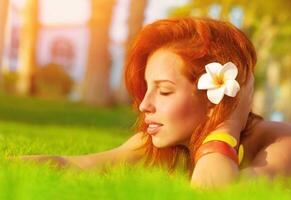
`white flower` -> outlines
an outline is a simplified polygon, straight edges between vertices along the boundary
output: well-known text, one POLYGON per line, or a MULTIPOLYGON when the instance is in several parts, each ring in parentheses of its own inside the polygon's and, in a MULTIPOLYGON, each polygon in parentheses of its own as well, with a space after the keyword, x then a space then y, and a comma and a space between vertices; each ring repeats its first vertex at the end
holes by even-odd
POLYGON ((218 104, 223 98, 224 94, 225 94, 231 97, 235 97, 237 93, 240 89, 239 83, 235 80, 236 76, 237 78, 238 70, 235 64, 231 62, 225 63, 227 64, 221 65, 222 64, 215 62, 214 62, 207 64, 205 67, 207 73, 204 74, 199 78, 198 83, 198 89, 205 90, 207 90, 207 96, 210 101, 215 104, 218 104))

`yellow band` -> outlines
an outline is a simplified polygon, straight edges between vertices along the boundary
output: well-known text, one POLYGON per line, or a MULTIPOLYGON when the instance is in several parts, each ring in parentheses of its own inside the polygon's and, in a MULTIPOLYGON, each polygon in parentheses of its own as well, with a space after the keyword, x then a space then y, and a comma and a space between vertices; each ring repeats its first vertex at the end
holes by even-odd
POLYGON ((238 155, 239 161, 239 165, 242 161, 244 156, 244 148, 242 144, 239 146, 238 155))
POLYGON ((234 147, 237 145, 237 142, 235 138, 229 134, 228 133, 220 132, 214 132, 210 134, 204 139, 203 144, 207 142, 216 140, 225 142, 231 146, 234 147))
MULTIPOLYGON (((230 146, 234 148, 236 145, 237 147, 237 141, 234 137, 227 133, 223 132, 218 132, 218 131, 210 134, 206 137, 202 144, 204 144, 210 141, 214 141, 216 140, 225 142, 230 145, 230 146)), ((238 152, 239 165, 241 163, 244 155, 244 149, 242 143, 239 147, 238 152)))

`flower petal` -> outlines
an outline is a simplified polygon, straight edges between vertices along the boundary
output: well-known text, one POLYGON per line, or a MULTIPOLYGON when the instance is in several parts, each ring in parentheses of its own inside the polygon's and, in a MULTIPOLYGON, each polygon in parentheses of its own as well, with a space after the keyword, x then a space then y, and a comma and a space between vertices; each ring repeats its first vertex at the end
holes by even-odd
POLYGON ((214 84, 214 83, 212 78, 210 74, 204 73, 206 74, 204 74, 199 78, 198 83, 198 89, 213 89, 218 87, 214 84))
POLYGON ((221 69, 223 68, 221 64, 217 62, 214 62, 210 63, 205 66, 206 72, 212 76, 213 77, 218 74, 219 74, 221 69))
POLYGON ((223 73, 224 74, 224 78, 227 79, 235 79, 237 77, 238 71, 238 70, 235 64, 231 62, 227 62, 229 63, 224 64, 222 69, 220 73, 223 73))
POLYGON ((225 90, 224 93, 229 96, 231 97, 235 97, 237 93, 240 89, 240 87, 239 83, 235 80, 226 80, 225 86, 225 90))
POLYGON ((224 95, 225 87, 218 87, 220 88, 212 89, 207 90, 207 96, 208 98, 212 103, 217 104, 221 101, 224 95))

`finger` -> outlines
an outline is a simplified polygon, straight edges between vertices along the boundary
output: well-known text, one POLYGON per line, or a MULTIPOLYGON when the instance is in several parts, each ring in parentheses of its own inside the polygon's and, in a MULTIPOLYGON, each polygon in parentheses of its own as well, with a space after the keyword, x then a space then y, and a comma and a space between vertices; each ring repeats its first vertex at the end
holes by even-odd
POLYGON ((252 107, 254 92, 254 84, 255 80, 254 75, 253 73, 250 73, 249 80, 248 79, 249 83, 248 84, 250 92, 249 90, 249 106, 250 104, 249 108, 251 109, 252 107))
POLYGON ((251 73, 248 78, 247 81, 246 86, 246 90, 248 94, 248 95, 252 96, 254 91, 254 79, 255 81, 253 73, 251 73))
POLYGON ((252 73, 248 76, 246 85, 249 87, 252 87, 254 84, 254 79, 255 81, 253 73, 252 73))
POLYGON ((252 73, 248 76, 248 77, 245 83, 241 88, 240 95, 243 96, 252 96, 254 89, 254 77, 252 73))
POLYGON ((251 72, 248 78, 249 78, 249 81, 254 81, 254 74, 251 72))
POLYGON ((255 79, 253 73, 251 73, 250 77, 251 75, 250 80, 251 78, 250 83, 251 81, 250 85, 251 83, 251 95, 252 97, 254 92, 255 86, 254 88, 255 79))

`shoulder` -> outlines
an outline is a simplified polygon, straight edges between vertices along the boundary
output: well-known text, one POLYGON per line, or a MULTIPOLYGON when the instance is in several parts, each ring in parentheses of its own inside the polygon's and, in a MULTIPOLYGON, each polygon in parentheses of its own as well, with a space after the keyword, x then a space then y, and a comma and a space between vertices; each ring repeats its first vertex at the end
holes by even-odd
POLYGON ((257 136, 255 140, 253 140, 253 145, 257 143, 261 145, 254 157, 250 165, 257 174, 264 174, 272 176, 272 177, 278 174, 291 175, 291 123, 282 122, 262 121, 255 130, 255 133, 257 136))
POLYGON ((255 127, 244 136, 242 138, 242 143, 248 148, 252 149, 252 152, 254 153, 262 148, 279 140, 281 140, 286 137, 291 137, 291 123, 282 122, 278 122, 262 120, 258 123, 257 123, 255 127), (255 146, 258 148, 254 149, 251 148, 255 145, 253 144, 257 144, 255 146))
POLYGON ((289 141, 291 136, 291 123, 284 122, 264 121, 264 120, 259 124, 257 132, 258 130, 260 137, 257 139, 261 139, 259 140, 263 141, 263 146, 268 146, 275 143, 280 142, 287 140, 289 141))
POLYGON ((284 135, 289 136, 287 135, 291 135, 291 123, 284 122, 280 122, 270 121, 263 120, 261 124, 260 129, 262 129, 262 131, 268 132, 268 133, 282 136, 284 135))

